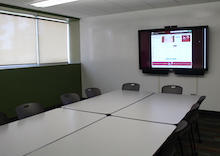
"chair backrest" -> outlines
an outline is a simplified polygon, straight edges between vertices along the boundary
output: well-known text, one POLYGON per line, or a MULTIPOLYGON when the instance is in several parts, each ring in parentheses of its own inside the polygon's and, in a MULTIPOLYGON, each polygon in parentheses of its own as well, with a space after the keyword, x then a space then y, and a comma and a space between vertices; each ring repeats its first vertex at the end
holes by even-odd
POLYGON ((189 123, 194 123, 196 120, 197 122, 197 120, 199 116, 199 108, 202 102, 205 100, 206 96, 201 96, 197 102, 198 103, 196 103, 192 106, 190 110, 186 115, 184 118, 184 120, 185 120, 189 123))
POLYGON ((204 100, 205 100, 206 96, 201 96, 197 102, 200 106, 201 104, 204 100))
POLYGON ((8 123, 8 119, 6 115, 7 114, 5 114, 1 112, 0 113, 0 126, 4 124, 8 123))
POLYGON ((185 120, 190 124, 196 121, 199 115, 199 109, 200 105, 201 104, 197 103, 193 105, 190 110, 186 115, 184 118, 184 120, 185 120))
POLYGON ((188 126, 188 122, 184 120, 182 120, 182 122, 181 120, 174 131, 166 141, 163 145, 160 151, 160 156, 174 156, 176 151, 176 144, 177 138, 178 138, 180 133, 188 126))
POLYGON ((178 94, 182 94, 183 88, 181 86, 175 85, 165 85, 167 86, 163 86, 162 89, 162 93, 169 93, 178 94))
POLYGON ((126 90, 139 91, 140 87, 140 85, 136 83, 126 83, 122 85, 122 90, 126 90))
POLYGON ((34 115, 41 113, 45 111, 43 106, 42 105, 42 104, 34 102, 30 103, 27 103, 20 105, 16 107, 16 113, 18 118, 21 119, 34 115))
POLYGON ((96 96, 101 95, 101 90, 98 88, 89 88, 85 89, 85 92, 87 96, 87 98, 95 97, 96 96))
POLYGON ((75 93, 64 93, 66 94, 62 94, 60 97, 63 104, 64 105, 66 105, 72 103, 77 102, 81 100, 79 95, 75 93))

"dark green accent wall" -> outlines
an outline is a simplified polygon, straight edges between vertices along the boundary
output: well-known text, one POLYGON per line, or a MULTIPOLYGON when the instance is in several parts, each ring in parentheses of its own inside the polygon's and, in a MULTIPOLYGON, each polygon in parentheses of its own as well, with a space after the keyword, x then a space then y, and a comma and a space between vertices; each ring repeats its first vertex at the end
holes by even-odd
POLYGON ((53 107, 53 106, 61 104, 60 95, 64 93, 73 92, 77 93, 81 96, 82 92, 81 81, 81 64, 69 64, 71 65, 66 65, 48 66, 40 67, 26 68, 3 70, 0 71, 0 112, 5 112, 9 118, 16 117, 15 108, 16 106, 24 103, 33 102, 39 102, 43 104, 45 108, 53 107))

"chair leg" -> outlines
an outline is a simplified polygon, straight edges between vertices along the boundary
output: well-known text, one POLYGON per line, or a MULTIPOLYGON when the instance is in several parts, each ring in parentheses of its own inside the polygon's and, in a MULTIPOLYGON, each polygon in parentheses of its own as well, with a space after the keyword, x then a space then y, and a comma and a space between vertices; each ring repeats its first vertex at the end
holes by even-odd
POLYGON ((181 155, 184 156, 183 150, 182 141, 180 137, 178 138, 179 142, 181 153, 181 155))
POLYGON ((192 139, 193 139, 190 132, 189 134, 188 132, 188 136, 190 144, 192 155, 194 155, 194 150, 193 143, 192 139))
POLYGON ((190 130, 192 138, 193 147, 194 151, 193 155, 198 155, 197 151, 196 153, 196 149, 195 142, 193 132, 192 125, 190 125, 190 130))
POLYGON ((196 128, 198 135, 199 143, 202 143, 201 136, 200 138, 200 133, 199 129, 198 122, 196 122, 196 128))

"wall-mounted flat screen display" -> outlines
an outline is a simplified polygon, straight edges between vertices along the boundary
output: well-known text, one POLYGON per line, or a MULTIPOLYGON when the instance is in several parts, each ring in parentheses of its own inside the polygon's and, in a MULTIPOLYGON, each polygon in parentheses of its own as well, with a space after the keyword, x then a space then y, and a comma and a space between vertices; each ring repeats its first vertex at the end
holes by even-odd
POLYGON ((144 73, 151 73, 166 74, 170 72, 168 71, 173 71, 177 74, 204 74, 204 72, 208 70, 207 62, 208 38, 208 26, 196 26, 192 27, 172 27, 161 29, 139 30, 139 61, 140 69, 142 69, 144 73))

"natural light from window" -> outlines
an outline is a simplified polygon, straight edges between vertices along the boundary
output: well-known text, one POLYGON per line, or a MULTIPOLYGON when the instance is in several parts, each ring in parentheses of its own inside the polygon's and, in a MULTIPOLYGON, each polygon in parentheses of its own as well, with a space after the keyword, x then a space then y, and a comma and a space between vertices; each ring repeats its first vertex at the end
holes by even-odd
POLYGON ((46 18, 44 19, 36 17, 34 18, 17 16, 13 15, 5 14, 0 14, 0 66, 17 65, 27 65, 34 64, 38 65, 52 63, 68 63, 68 57, 69 47, 68 40, 69 36, 68 27, 68 22, 64 21, 46 18))

